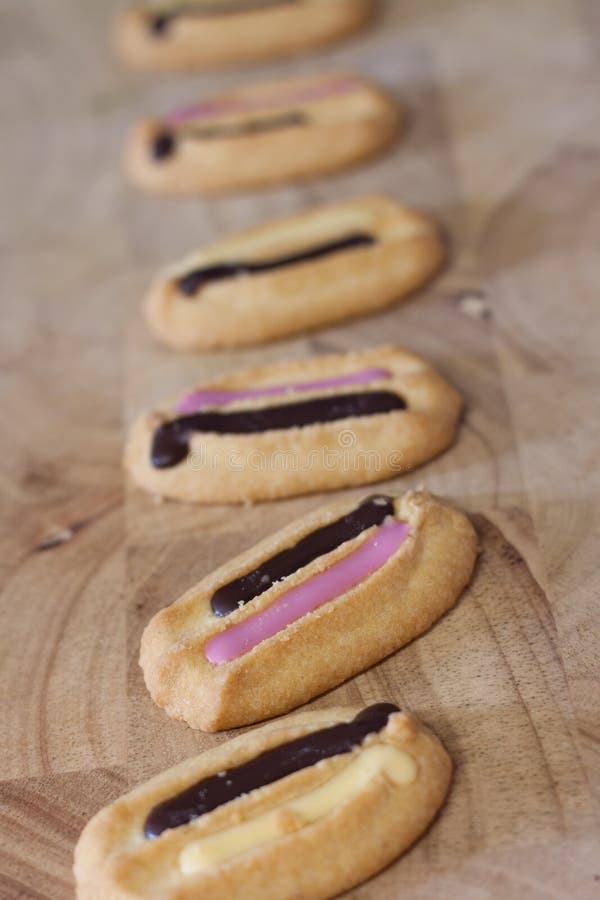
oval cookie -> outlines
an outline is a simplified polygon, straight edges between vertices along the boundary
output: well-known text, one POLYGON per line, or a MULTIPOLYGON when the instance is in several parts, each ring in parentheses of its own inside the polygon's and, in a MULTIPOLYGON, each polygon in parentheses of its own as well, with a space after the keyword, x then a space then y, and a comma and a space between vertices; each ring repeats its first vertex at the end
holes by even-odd
POLYGON ((400 113, 397 104, 380 90, 355 75, 339 73, 323 75, 298 77, 240 87, 175 111, 162 119, 143 121, 130 134, 126 158, 127 170, 133 183, 149 191, 174 194, 209 193, 246 189, 303 179, 339 169, 367 158, 389 146, 399 131, 400 113))
POLYGON ((371 350, 268 365, 222 377, 140 417, 131 427, 125 450, 125 464, 136 483, 156 495, 192 502, 229 503, 265 500, 380 481, 398 475, 431 459, 449 446, 454 437, 461 408, 460 395, 423 359, 399 348, 385 347, 371 350))
POLYGON ((224 348, 253 344, 324 326, 387 306, 422 286, 439 268, 446 254, 440 232, 431 219, 386 197, 368 197, 322 207, 259 226, 219 242, 193 254, 159 275, 152 287, 145 305, 146 319, 153 334, 163 343, 177 350, 224 348))
POLYGON ((377 494, 362 501, 350 500, 321 508, 270 537, 210 574, 173 604, 156 614, 143 633, 140 657, 146 683, 155 702, 171 716, 206 731, 237 727, 286 712, 370 667, 425 631, 456 602, 472 573, 477 551, 475 532, 465 515, 435 500, 426 492, 411 492, 398 498, 377 494))
POLYGON ((326 44, 349 35, 365 25, 373 13, 373 0, 287 0, 169 0, 162 2, 133 6, 117 19, 115 39, 118 54, 125 63, 134 68, 157 71, 198 70, 291 55, 326 44))
POLYGON ((362 710, 346 707, 306 712, 244 734, 160 774, 98 813, 84 829, 74 853, 78 900, 196 900, 201 897, 213 900, 289 900, 300 897, 326 900, 376 874, 409 847, 427 828, 443 803, 449 787, 452 763, 440 741, 415 717, 383 702, 362 710))

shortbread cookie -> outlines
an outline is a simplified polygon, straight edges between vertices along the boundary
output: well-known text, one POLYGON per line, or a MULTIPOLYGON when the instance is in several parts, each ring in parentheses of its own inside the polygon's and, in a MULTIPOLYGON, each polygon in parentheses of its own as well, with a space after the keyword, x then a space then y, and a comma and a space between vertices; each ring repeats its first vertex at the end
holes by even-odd
POLYGON ((338 40, 365 26, 373 12, 373 0, 251 0, 161 0, 132 7, 119 17, 116 24, 116 44, 119 55, 126 64, 139 69, 159 71, 198 70, 291 55, 338 40))
POLYGON ((126 160, 129 176, 135 184, 152 192, 178 194, 223 192, 303 179, 339 169, 367 158, 387 147, 397 135, 400 118, 399 108, 394 100, 356 75, 338 74, 298 77, 241 87, 178 110, 160 120, 148 120, 139 124, 130 135, 126 160))
POLYGON ((156 614, 143 633, 140 661, 151 697, 170 715, 206 732, 240 726, 286 712, 371 666, 425 631, 456 602, 472 573, 477 551, 476 534, 465 515, 434 499, 426 492, 411 492, 398 498, 377 494, 360 503, 354 499, 321 508, 270 537, 210 574, 173 604, 156 614))
POLYGON ((350 317, 365 314, 395 302, 423 285, 439 269, 446 252, 438 229, 429 217, 406 208, 387 197, 369 197, 318 208, 245 231, 197 252, 159 275, 152 287, 144 309, 150 329, 159 340, 178 350, 224 348, 258 343, 321 327, 350 317))
POLYGON ((440 740, 415 717, 383 702, 359 711, 348 707, 306 712, 265 726, 224 743, 159 775, 98 813, 84 829, 74 853, 78 900, 290 900, 297 897, 326 900, 376 874, 406 850, 427 828, 443 803, 450 784, 452 763, 440 740))
POLYGON ((394 477, 427 461, 447 448, 454 438, 461 407, 461 397, 423 358, 390 346, 363 351, 268 365, 223 377, 139 418, 132 426, 125 450, 125 463, 136 483, 156 495, 193 502, 224 503, 259 501, 374 482, 394 477))

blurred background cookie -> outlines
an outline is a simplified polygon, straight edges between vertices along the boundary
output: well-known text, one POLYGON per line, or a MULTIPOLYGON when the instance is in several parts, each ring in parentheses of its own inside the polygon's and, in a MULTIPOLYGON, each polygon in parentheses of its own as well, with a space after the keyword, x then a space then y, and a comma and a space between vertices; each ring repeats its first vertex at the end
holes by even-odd
POLYGON ((132 6, 118 17, 115 29, 115 42, 117 53, 124 63, 134 68, 158 71, 175 71, 198 70, 292 55, 341 39, 367 24, 373 13, 374 0, 252 0, 167 0, 162 2, 132 6))
POLYGON ((151 288, 145 307, 146 319, 154 335, 164 344, 179 350, 233 347, 258 343, 312 329, 376 310, 400 299, 423 285, 440 267, 445 257, 445 248, 437 225, 426 215, 407 208, 387 197, 367 197, 320 207, 248 229, 198 251, 160 273, 151 288))
POLYGON ((245 189, 300 180, 341 169, 367 159, 389 147, 398 135, 402 116, 397 102, 382 90, 355 74, 340 72, 290 78, 244 85, 185 106, 161 118, 142 121, 131 131, 126 152, 126 169, 132 183, 151 192, 171 194, 214 193, 245 189))

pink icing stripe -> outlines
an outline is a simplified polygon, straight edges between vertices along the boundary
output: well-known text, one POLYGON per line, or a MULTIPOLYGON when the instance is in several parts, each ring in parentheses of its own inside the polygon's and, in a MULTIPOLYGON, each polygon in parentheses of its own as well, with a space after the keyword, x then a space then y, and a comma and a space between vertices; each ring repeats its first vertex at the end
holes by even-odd
POLYGON ((349 375, 316 381, 285 384, 268 387, 233 391, 213 389, 195 391, 187 395, 178 402, 176 409, 179 413, 194 413, 207 406, 221 406, 242 399, 271 396, 302 391, 309 391, 360 383, 389 378, 390 374, 387 370, 374 367, 349 375))
POLYGON ((173 125, 181 125, 191 120, 201 119, 230 114, 266 110, 296 103, 304 103, 321 99, 331 96, 338 96, 352 92, 356 87, 356 80, 349 78, 340 78, 327 81, 311 86, 301 87, 278 94, 274 94, 252 97, 208 100, 204 102, 183 107, 174 111, 165 118, 166 122, 173 125))
POLYGON ((356 550, 326 570, 294 588, 276 600, 271 606, 215 636, 206 643, 205 654, 209 662, 221 664, 241 656, 263 641, 273 636, 300 618, 354 587, 383 566, 399 548, 409 534, 409 527, 407 523, 389 519, 356 550))

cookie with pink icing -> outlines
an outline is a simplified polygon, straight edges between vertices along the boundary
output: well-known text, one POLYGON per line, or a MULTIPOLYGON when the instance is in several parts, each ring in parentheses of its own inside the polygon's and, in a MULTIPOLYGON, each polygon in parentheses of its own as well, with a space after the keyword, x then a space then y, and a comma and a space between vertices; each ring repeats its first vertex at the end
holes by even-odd
POLYGON ((432 458, 448 447, 454 438, 461 409, 460 395, 423 359, 397 347, 378 347, 363 351, 276 363, 228 375, 192 389, 156 409, 141 415, 131 426, 125 449, 125 464, 136 484, 153 494, 189 502, 210 503, 234 503, 265 500, 380 481, 394 477, 432 458))
POLYGON ((430 281, 445 260, 445 248, 440 229, 429 216, 404 206, 388 196, 370 196, 326 205, 259 225, 201 248, 158 273, 143 304, 146 321, 156 339, 176 350, 210 349, 254 344, 308 331, 376 311, 406 298, 430 281))
POLYGON ((155 71, 180 71, 201 70, 294 55, 342 39, 368 24, 374 9, 374 0, 247 0, 160 0, 133 5, 117 18, 115 33, 116 49, 123 62, 132 68, 155 71))
POLYGON ((477 552, 475 532, 464 514, 422 492, 411 492, 399 497, 379 494, 322 507, 226 563, 153 618, 143 634, 140 661, 153 700, 170 715, 204 731, 213 731, 249 724, 292 709, 371 666, 425 631, 456 602, 471 576, 477 552))
POLYGON ((356 164, 388 148, 398 135, 401 118, 399 104, 384 91, 357 75, 346 73, 328 73, 306 76, 295 76, 273 82, 244 84, 225 93, 188 103, 159 117, 140 122, 132 131, 127 145, 126 168, 132 182, 143 189, 156 193, 183 194, 227 192, 303 180, 356 164))

